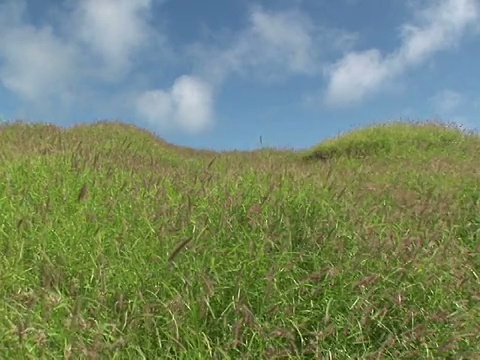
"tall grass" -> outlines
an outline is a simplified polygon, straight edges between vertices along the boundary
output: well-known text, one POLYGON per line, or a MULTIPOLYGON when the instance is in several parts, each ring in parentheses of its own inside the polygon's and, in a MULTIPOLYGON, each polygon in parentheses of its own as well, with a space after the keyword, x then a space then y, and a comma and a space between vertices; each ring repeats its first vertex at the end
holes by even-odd
POLYGON ((476 156, 480 145, 479 137, 437 124, 396 124, 352 132, 301 153, 275 151, 216 153, 174 147, 137 128, 119 123, 102 123, 65 130, 52 126, 17 123, 0 126, 0 295, 0 353, 3 358, 85 358, 206 359, 251 358, 404 359, 475 358, 480 351, 480 254, 480 188, 476 156), (326 161, 314 161, 326 153, 326 161))

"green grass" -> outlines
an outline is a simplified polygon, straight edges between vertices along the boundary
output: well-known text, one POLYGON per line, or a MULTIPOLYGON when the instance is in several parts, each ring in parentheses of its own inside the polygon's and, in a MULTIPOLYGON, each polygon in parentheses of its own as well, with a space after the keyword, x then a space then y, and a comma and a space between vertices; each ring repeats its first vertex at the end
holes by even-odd
POLYGON ((427 152, 435 156, 448 153, 453 150, 458 153, 467 150, 466 144, 471 145, 471 139, 466 140, 465 132, 453 125, 434 122, 413 123, 405 122, 396 122, 387 124, 374 125, 324 142, 306 152, 305 157, 309 159, 340 157, 345 157, 361 158, 370 156, 385 157, 417 157, 410 152, 427 152))
POLYGON ((480 180, 478 170, 479 137, 444 125, 396 123, 353 131, 302 152, 274 150, 220 153, 175 147, 140 129, 117 122, 103 122, 64 130, 53 126, 13 123, 0 125, 0 337, 0 354, 7 359, 101 358, 228 359, 244 358, 391 359, 473 359, 480 354, 480 180))

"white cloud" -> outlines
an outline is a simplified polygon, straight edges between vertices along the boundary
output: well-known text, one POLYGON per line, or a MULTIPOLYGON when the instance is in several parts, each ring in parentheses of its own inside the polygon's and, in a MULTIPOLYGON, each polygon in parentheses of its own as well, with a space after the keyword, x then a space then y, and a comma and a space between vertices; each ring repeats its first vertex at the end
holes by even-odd
POLYGON ((434 95, 430 100, 435 110, 443 114, 450 113, 458 108, 464 101, 464 97, 460 93, 450 90, 443 90, 434 95))
POLYGON ((16 93, 24 100, 37 103, 44 102, 47 97, 60 97, 74 99, 74 94, 65 96, 74 84, 85 83, 89 80, 119 80, 128 72, 132 57, 146 44, 153 39, 158 40, 157 34, 148 26, 148 13, 152 0, 82 0, 70 2, 73 7, 70 12, 57 13, 58 17, 64 15, 64 26, 68 26, 68 30, 64 37, 59 36, 51 26, 36 27, 25 23, 23 19, 27 6, 24 0, 12 0, 0 5, 0 61, 0 81, 9 90, 16 93), (90 50, 101 58, 103 66, 98 66, 93 57, 85 50, 90 50))
POLYGON ((404 24, 401 28, 401 34, 402 44, 398 50, 388 55, 383 57, 378 50, 374 49, 362 52, 354 52, 349 54, 332 66, 327 69, 327 73, 330 77, 326 95, 326 103, 333 106, 346 105, 358 102, 379 90, 387 82, 400 75, 410 67, 420 64, 439 51, 451 48, 457 45, 461 38, 466 32, 468 26, 473 25, 479 20, 479 8, 477 0, 443 0, 433 2, 432 6, 417 12, 416 16, 420 21, 422 25, 404 24))
POLYGON ((71 98, 68 87, 76 77, 75 73, 77 54, 76 49, 57 37, 50 26, 39 28, 21 23, 26 6, 24 1, 12 2, 0 6, 0 44, 0 61, 0 81, 5 88, 17 94, 25 100, 39 103, 50 97, 60 93, 63 99, 71 98))
MULTIPOLYGON (((86 101, 92 110, 112 113, 123 105, 117 100, 125 97, 118 93, 132 93, 131 89, 121 89, 115 94, 105 94, 101 87, 107 81, 121 80, 131 73, 134 57, 145 49, 149 54, 141 53, 143 59, 151 60, 155 59, 158 68, 167 56, 170 61, 171 53, 162 34, 152 29, 148 23, 151 0, 66 0, 61 4, 46 9, 52 23, 45 24, 45 18, 40 19, 41 26, 28 23, 27 2, 23 0, 7 0, 0 3, 0 86, 17 95, 21 105, 37 118, 65 116, 73 109, 83 106, 86 101)), ((149 77, 151 74, 135 74, 149 77)))
POLYGON ((213 93, 212 88, 209 84, 197 77, 184 75, 176 79, 171 89, 167 91, 161 90, 153 90, 142 93, 136 100, 136 108, 139 115, 151 124, 160 129, 177 128, 193 134, 197 134, 209 128, 213 120, 213 93))
POLYGON ((0 4, 0 25, 2 32, 7 30, 10 27, 15 26, 21 23, 24 12, 25 12, 26 6, 25 0, 16 0, 18 1, 11 0, 7 0, 0 4))
POLYGON ((476 110, 480 110, 480 96, 476 98, 473 102, 473 108, 476 110))
POLYGON ((339 51, 349 48, 356 39, 356 35, 335 29, 328 30, 317 28, 306 14, 295 10, 274 12, 265 10, 260 7, 255 7, 250 10, 249 22, 248 26, 234 36, 226 46, 217 48, 208 48, 203 44, 199 44, 191 50, 195 58, 199 59, 202 74, 220 84, 230 73, 237 73, 247 76, 252 76, 261 80, 277 80, 293 74, 314 75, 321 73, 320 59, 323 51, 332 50, 339 51))
MULTIPOLYGON (((194 73, 200 76, 182 77, 177 80, 169 92, 157 90, 143 94, 137 102, 139 112, 151 122, 160 126, 175 126, 194 133, 201 132, 212 124, 213 90, 221 86, 227 77, 233 73, 256 78, 268 82, 277 80, 291 74, 302 74, 311 75, 321 72, 318 63, 319 53, 316 29, 310 19, 304 14, 298 11, 270 12, 254 6, 250 13, 248 26, 231 37, 225 46, 209 46, 205 43, 198 43, 188 48, 187 53, 197 63, 194 73), (208 79, 209 83, 200 82, 199 78, 208 79)), ((341 31, 335 31, 338 47, 345 48, 354 38, 341 31)))
POLYGON ((333 67, 331 81, 329 85, 327 101, 331 103, 343 102, 344 103, 353 102, 361 99, 379 87, 388 77, 392 75, 388 68, 384 64, 381 54, 378 50, 374 49, 360 53, 351 53, 347 55, 333 67))
POLYGON ((438 116, 450 122, 454 122, 462 126, 467 129, 479 128, 478 120, 476 122, 476 115, 478 112, 480 102, 476 99, 474 97, 451 90, 444 90, 440 91, 430 98, 430 103, 435 114, 435 116, 438 116))
POLYGON ((76 3, 77 7, 74 10, 72 19, 75 31, 73 33, 80 41, 90 47, 95 54, 101 57, 104 62, 104 74, 113 79, 122 75, 128 70, 131 58, 137 50, 148 43, 149 37, 154 34, 148 23, 151 0, 83 0, 76 3))
POLYGON ((242 38, 234 50, 243 53, 245 62, 249 65, 258 65, 263 62, 273 64, 276 62, 281 66, 294 73, 309 73, 314 72, 316 67, 314 59, 315 58, 312 34, 312 25, 309 19, 305 16, 299 13, 294 12, 274 13, 262 11, 258 9, 251 14, 251 22, 250 29, 244 33, 242 38))
POLYGON ((437 51, 456 46, 464 33, 468 25, 473 25, 479 18, 479 10, 477 0, 443 0, 434 2, 436 5, 419 12, 418 17, 425 22, 424 26, 416 26, 412 24, 406 24, 401 27, 401 37, 404 41, 403 45, 398 54, 399 61, 408 65, 420 63, 437 51))
POLYGON ((1 36, 2 44, 0 48, 0 55, 4 60, 4 64, 0 69, 0 79, 4 86, 11 91, 30 101, 37 101, 61 92, 67 91, 67 86, 74 79, 75 60, 76 54, 75 49, 56 38, 49 26, 39 29, 29 26, 23 26, 12 30, 1 36))

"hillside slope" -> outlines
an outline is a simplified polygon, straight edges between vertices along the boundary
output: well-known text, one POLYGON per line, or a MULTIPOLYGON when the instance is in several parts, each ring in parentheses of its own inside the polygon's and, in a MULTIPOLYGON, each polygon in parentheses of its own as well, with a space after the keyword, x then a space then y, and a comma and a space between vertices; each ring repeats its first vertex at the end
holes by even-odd
POLYGON ((480 286, 480 180, 478 164, 478 137, 436 127, 405 124, 389 128, 359 130, 319 145, 319 149, 335 155, 326 161, 304 161, 304 154, 270 149, 252 152, 207 152, 175 147, 136 127, 115 123, 101 123, 64 130, 53 126, 17 124, 0 127, 0 308, 0 353, 6 358, 172 358, 335 358, 374 359, 474 358, 480 351, 480 311, 478 293, 480 286))

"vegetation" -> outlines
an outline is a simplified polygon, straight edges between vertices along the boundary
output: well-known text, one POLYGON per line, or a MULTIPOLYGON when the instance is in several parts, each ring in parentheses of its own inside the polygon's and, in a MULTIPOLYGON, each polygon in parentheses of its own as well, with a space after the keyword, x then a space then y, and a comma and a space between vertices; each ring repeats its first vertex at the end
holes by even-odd
POLYGON ((18 122, 0 125, 0 342, 0 352, 5 359, 103 358, 186 359, 270 358, 367 359, 472 359, 480 353, 480 183, 478 171, 479 136, 442 124, 396 123, 353 131, 303 152, 269 150, 219 153, 175 147, 138 128, 113 121, 62 129, 54 126, 18 122))

